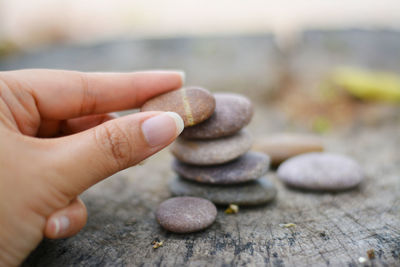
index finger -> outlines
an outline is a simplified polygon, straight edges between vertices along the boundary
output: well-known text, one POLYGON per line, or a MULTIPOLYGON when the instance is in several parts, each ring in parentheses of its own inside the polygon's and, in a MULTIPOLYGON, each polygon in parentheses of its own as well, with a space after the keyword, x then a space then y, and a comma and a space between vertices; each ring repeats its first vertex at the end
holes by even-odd
POLYGON ((72 71, 58 70, 33 69, 31 70, 24 70, 3 72, 2 77, 8 80, 11 85, 14 83, 21 89, 28 90, 35 99, 40 114, 42 118, 57 120, 63 120, 87 115, 107 113, 127 109, 138 108, 148 99, 160 94, 179 88, 183 85, 184 73, 179 71, 149 71, 126 73, 88 73, 72 71))

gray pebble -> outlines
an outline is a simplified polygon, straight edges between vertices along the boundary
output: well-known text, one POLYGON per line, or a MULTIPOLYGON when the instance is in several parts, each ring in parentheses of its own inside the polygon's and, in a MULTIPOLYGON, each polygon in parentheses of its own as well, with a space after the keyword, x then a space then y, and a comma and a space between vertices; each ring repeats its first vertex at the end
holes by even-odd
POLYGON ((214 204, 208 200, 195 197, 176 197, 167 200, 160 204, 156 213, 156 218, 158 222, 164 229, 177 233, 189 233, 202 230, 210 226, 215 221, 217 214, 217 210, 214 204))
POLYGON ((218 185, 202 184, 195 182, 189 181, 179 177, 175 177, 169 184, 170 191, 177 196, 194 196, 208 199, 218 205, 236 204, 240 206, 265 204, 275 198, 277 191, 274 185, 264 177, 257 180, 235 185, 218 185))
POLYGON ((181 161, 189 164, 198 165, 212 165, 225 163, 237 158, 251 149, 253 139, 247 130, 241 130, 241 131, 232 136, 209 140, 190 140, 179 138, 172 144, 171 149, 172 154, 181 161))
POLYGON ((253 114, 253 109, 251 101, 243 95, 231 93, 216 93, 214 96, 216 101, 216 105, 214 113, 210 118, 203 122, 194 126, 186 128, 181 135, 182 137, 190 139, 212 139, 231 135, 237 132, 249 123, 253 114))
POLYGON ((253 152, 250 151, 233 161, 221 165, 205 166, 196 166, 187 164, 175 159, 172 166, 175 172, 182 176, 184 178, 202 183, 219 184, 235 184, 254 180, 262 176, 268 171, 270 162, 269 158, 265 153, 253 152))
POLYGON ((364 178, 363 170, 361 168, 358 163, 349 157, 343 155, 319 152, 316 152, 299 155, 291 158, 281 164, 277 171, 278 177, 287 184, 292 186, 306 189, 334 191, 348 189, 357 186, 364 178))

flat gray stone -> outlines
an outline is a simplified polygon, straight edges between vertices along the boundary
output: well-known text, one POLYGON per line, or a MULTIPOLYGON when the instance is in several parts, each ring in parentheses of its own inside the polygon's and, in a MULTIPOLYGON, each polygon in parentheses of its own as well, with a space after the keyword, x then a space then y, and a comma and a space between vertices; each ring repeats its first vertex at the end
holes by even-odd
POLYGON ((264 177, 257 180, 235 185, 217 185, 203 184, 186 180, 176 176, 169 184, 169 188, 173 195, 180 196, 193 196, 207 199, 218 205, 236 204, 240 206, 247 206, 264 204, 269 202, 275 198, 277 191, 274 185, 264 177))
POLYGON ((278 177, 288 185, 300 188, 315 190, 323 190, 332 191, 343 190, 355 187, 364 179, 364 175, 363 171, 357 162, 351 158, 343 155, 319 152, 315 152, 299 155, 291 158, 281 164, 277 171, 278 177))
POLYGON ((189 164, 198 165, 213 165, 225 163, 237 158, 251 149, 253 139, 249 132, 244 129, 234 135, 217 139, 205 140, 190 140, 179 138, 172 144, 171 149, 172 154, 181 161, 189 164))
POLYGON ((164 229, 177 233, 189 233, 202 230, 210 226, 215 221, 217 214, 217 210, 214 204, 208 200, 194 197, 176 197, 167 200, 161 203, 156 213, 156 218, 158 222, 164 229))
POLYGON ((218 184, 234 184, 251 181, 261 177, 263 175, 268 171, 270 162, 269 156, 263 153, 255 152, 250 151, 233 161, 221 165, 205 166, 198 166, 187 164, 175 159, 172 165, 173 170, 185 179, 196 181, 201 183, 218 184))
POLYGON ((188 139, 210 139, 217 138, 234 134, 244 127, 250 122, 253 115, 253 107, 251 101, 243 95, 231 93, 216 93, 214 95, 216 103, 215 110, 212 116, 208 119, 201 123, 191 127, 187 127, 182 133, 181 136, 188 139))

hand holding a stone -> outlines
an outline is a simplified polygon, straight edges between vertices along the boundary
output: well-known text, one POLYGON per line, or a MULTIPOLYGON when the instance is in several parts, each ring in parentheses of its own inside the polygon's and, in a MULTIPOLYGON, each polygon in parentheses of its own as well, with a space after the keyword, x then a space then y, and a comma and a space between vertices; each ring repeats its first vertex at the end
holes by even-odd
POLYGON ((147 72, 102 74, 49 70, 23 70, 21 71, 0 72, 0 265, 18 265, 39 243, 43 237, 54 238, 63 238, 76 234, 85 224, 87 215, 86 208, 77 196, 94 184, 120 170, 134 165, 168 145, 183 131, 183 122, 180 116, 172 112, 141 112, 118 118, 108 112, 140 107, 147 100, 155 96, 182 87, 183 75, 179 72, 147 72))

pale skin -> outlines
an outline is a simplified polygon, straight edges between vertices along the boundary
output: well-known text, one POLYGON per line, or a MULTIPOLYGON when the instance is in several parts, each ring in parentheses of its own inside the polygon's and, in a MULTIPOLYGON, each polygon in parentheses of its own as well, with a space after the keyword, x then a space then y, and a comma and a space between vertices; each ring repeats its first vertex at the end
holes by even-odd
POLYGON ((110 112, 140 107, 146 100, 163 93, 180 88, 184 82, 182 72, 165 71, 125 73, 85 73, 55 70, 22 70, 19 71, 0 72, 0 265, 19 265, 39 243, 44 238, 64 238, 74 235, 80 231, 86 223, 87 213, 85 206, 78 196, 91 186, 117 172, 128 167, 133 166, 168 145, 179 135, 183 128, 182 119, 175 113, 153 112, 141 112, 117 118, 110 112))

